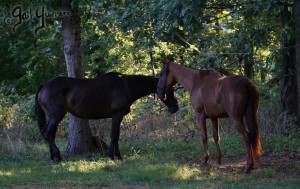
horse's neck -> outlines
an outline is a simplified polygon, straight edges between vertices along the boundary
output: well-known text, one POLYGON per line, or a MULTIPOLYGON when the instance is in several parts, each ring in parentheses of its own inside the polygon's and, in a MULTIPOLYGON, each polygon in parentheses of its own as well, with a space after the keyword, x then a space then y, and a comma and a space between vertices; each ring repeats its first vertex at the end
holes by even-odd
POLYGON ((184 66, 172 63, 171 62, 169 66, 170 71, 174 74, 175 80, 181 84, 184 88, 190 92, 192 91, 194 84, 195 79, 198 77, 199 77, 199 70, 195 70, 195 69, 188 68, 184 66))
POLYGON ((157 88, 158 78, 151 77, 145 76, 140 76, 138 77, 133 79, 129 79, 128 81, 129 89, 131 93, 132 99, 134 101, 144 96, 148 95, 152 93, 155 93, 157 88))

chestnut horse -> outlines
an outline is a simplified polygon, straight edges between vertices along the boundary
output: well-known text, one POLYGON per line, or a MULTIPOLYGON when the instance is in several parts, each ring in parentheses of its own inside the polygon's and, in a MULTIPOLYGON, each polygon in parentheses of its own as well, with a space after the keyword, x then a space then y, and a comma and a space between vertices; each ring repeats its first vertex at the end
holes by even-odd
POLYGON ((209 156, 207 138, 206 118, 210 118, 212 120, 213 130, 213 137, 216 145, 218 162, 220 165, 221 161, 220 139, 219 132, 219 122, 218 118, 231 117, 236 128, 243 137, 247 147, 248 158, 245 172, 250 173, 254 166, 254 161, 258 161, 261 153, 260 135, 256 116, 259 104, 259 94, 256 87, 247 77, 234 75, 236 76, 221 77, 216 71, 209 69, 204 69, 200 70, 188 68, 184 66, 176 64, 164 59, 157 90, 157 94, 159 98, 164 99, 166 91, 171 87, 178 82, 190 93, 190 100, 194 110, 195 110, 195 115, 201 129, 202 141, 204 148, 204 153, 203 162, 207 163, 209 156))
MULTIPOLYGON (((118 143, 120 132, 120 124, 124 116, 130 112, 130 107, 134 101, 142 97, 156 92, 156 90, 159 79, 151 76, 133 75, 125 75, 114 72, 112 73, 105 74, 93 79, 80 79, 64 77, 59 77, 48 82, 39 88, 36 94, 35 101, 35 112, 37 116, 38 124, 41 133, 43 137, 49 145, 50 149, 50 156, 52 160, 59 162, 61 158, 60 152, 54 141, 58 125, 66 113, 67 111, 80 118, 87 119, 91 119, 112 118, 111 141, 108 154, 112 160, 115 158, 122 160, 118 145, 118 143), (47 125, 46 123, 46 113, 49 118, 47 125)), ((170 88, 167 92, 167 99, 162 101, 168 106, 170 113, 175 113, 178 109, 177 101, 174 96, 174 89, 170 88)))

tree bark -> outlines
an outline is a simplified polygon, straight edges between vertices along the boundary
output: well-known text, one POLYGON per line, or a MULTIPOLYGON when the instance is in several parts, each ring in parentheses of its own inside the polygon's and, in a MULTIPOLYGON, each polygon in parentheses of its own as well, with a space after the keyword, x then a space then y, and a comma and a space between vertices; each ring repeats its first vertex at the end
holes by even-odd
POLYGON ((297 125, 297 129, 300 129, 300 24, 299 26, 300 20, 300 1, 298 0, 294 0, 293 14, 295 27, 295 31, 296 47, 296 60, 297 76, 297 80, 298 104, 298 108, 297 125))
MULTIPOLYGON (((63 9, 68 10, 72 13, 70 16, 63 17, 62 22, 62 31, 64 48, 64 52, 67 68, 68 76, 76 78, 83 78, 84 76, 82 61, 81 49, 80 48, 81 41, 80 31, 81 33, 80 24, 80 17, 79 12, 77 8, 71 8, 70 1, 68 0, 62 0, 63 9)), ((76 117, 71 114, 69 120, 68 144, 67 148, 66 153, 70 155, 75 155, 93 152, 96 150, 95 146, 93 142, 88 120, 83 120, 76 117)))
MULTIPOLYGON (((289 132, 291 126, 297 125, 297 121, 292 119, 296 118, 299 114, 297 87, 297 80, 296 76, 297 76, 295 64, 296 58, 295 50, 294 45, 295 47, 295 41, 292 33, 289 34, 290 36, 283 32, 282 43, 282 75, 281 96, 280 100, 281 104, 281 108, 283 113, 282 121, 284 128, 283 132, 289 132)), ((284 7, 281 12, 281 26, 284 32, 289 27, 292 32, 293 26, 291 17, 291 13, 288 8, 288 4, 283 4, 284 7)))
MULTIPOLYGON (((249 54, 244 55, 243 60, 244 58, 244 72, 245 76, 249 78, 249 79, 253 79, 254 77, 254 59, 254 55, 253 53, 249 53, 249 54)), ((249 34, 251 36, 245 36, 246 41, 244 42, 249 43, 247 44, 251 46, 249 47, 244 47, 245 52, 251 51, 249 52, 254 52, 254 46, 252 40, 253 42, 253 36, 252 32, 247 33, 249 34)), ((250 26, 254 25, 253 16, 254 15, 250 13, 249 15, 245 15, 244 17, 246 25, 250 26)), ((247 32, 248 29, 245 28, 247 32)))
POLYGON ((244 59, 244 70, 245 76, 249 78, 249 79, 253 79, 254 78, 253 74, 254 76, 253 72, 254 60, 253 53, 249 54, 247 54, 244 59))

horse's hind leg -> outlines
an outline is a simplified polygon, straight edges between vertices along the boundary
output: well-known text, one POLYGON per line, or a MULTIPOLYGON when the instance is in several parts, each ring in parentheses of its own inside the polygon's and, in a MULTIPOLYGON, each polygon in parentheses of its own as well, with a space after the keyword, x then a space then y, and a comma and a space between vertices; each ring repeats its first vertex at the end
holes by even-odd
POLYGON ((253 169, 254 163, 253 159, 252 154, 251 144, 249 139, 248 132, 243 122, 243 118, 235 118, 237 119, 233 119, 235 127, 237 128, 238 132, 242 134, 245 144, 246 144, 248 157, 247 164, 245 171, 246 173, 250 173, 253 169))
POLYGON ((49 119, 48 123, 43 132, 43 136, 45 140, 46 140, 49 145, 50 151, 50 155, 51 159, 57 162, 61 161, 61 157, 60 152, 58 148, 55 143, 55 137, 58 125, 58 124, 60 121, 60 119, 50 118, 49 119))
POLYGON ((222 156, 220 148, 220 142, 219 127, 219 119, 217 118, 215 119, 210 119, 212 120, 213 130, 213 135, 214 141, 216 145, 217 152, 218 164, 221 164, 221 160, 222 156))
POLYGON ((59 161, 61 161, 61 157, 60 152, 58 148, 55 143, 55 139, 58 125, 57 123, 52 129, 51 131, 51 135, 50 133, 51 138, 53 141, 54 146, 50 148, 51 152, 50 151, 51 155, 51 159, 58 162, 59 161), (55 150, 56 149, 58 150, 55 150))

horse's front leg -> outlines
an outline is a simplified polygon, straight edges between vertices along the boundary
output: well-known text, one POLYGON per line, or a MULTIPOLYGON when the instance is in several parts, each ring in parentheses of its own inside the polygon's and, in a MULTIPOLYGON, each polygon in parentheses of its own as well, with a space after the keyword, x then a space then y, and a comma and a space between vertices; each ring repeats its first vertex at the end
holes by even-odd
POLYGON ((219 127, 219 119, 217 118, 215 119, 211 119, 212 121, 213 131, 213 135, 214 141, 216 145, 217 152, 218 164, 221 164, 221 160, 222 156, 220 148, 220 142, 219 127))
POLYGON ((207 137, 207 133, 206 120, 205 115, 204 115, 200 113, 196 112, 196 118, 200 126, 201 132, 202 142, 204 150, 203 163, 206 164, 207 164, 207 163, 209 159, 208 142, 207 143, 208 138, 207 137))
POLYGON ((113 161, 115 156, 118 160, 123 160, 123 158, 121 156, 119 149, 118 140, 119 142, 120 130, 120 125, 123 118, 123 113, 117 113, 112 115, 112 122, 111 137, 111 141, 109 151, 108 155, 113 161))

